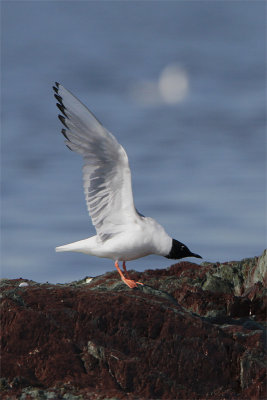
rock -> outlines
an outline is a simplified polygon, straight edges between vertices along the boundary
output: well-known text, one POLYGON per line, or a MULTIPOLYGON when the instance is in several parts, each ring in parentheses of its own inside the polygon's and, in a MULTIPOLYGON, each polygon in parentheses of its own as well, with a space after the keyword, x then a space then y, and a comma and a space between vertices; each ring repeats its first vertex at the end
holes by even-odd
POLYGON ((21 282, 19 285, 19 287, 26 287, 30 285, 26 282, 21 282))
POLYGON ((258 261, 255 268, 253 269, 251 283, 256 284, 257 282, 261 282, 265 284, 265 288, 267 284, 267 267, 266 269, 267 263, 267 249, 266 249, 261 257, 259 257, 258 261))
POLYGON ((1 313, 2 367, 1 390, 3 399, 130 399, 266 399, 265 338, 264 322, 266 314, 266 251, 263 256, 236 262, 198 265, 184 261, 162 270, 148 270, 142 273, 130 271, 132 278, 143 282, 144 286, 131 290, 120 281, 116 272, 63 285, 40 284, 28 280, 28 286, 20 286, 21 280, 1 280, 1 313))

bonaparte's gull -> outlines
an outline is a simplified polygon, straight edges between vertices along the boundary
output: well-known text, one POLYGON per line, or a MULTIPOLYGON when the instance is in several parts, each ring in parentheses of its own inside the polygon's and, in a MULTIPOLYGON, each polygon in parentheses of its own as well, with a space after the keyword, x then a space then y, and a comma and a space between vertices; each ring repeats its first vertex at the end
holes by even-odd
POLYGON ((133 199, 131 180, 131 173, 126 152, 116 139, 94 116, 80 101, 61 85, 56 82, 54 87, 55 97, 58 101, 57 106, 62 114, 58 116, 64 126, 62 132, 66 139, 65 143, 69 149, 75 151, 83 156, 84 161, 83 172, 83 183, 87 207, 97 234, 92 237, 55 248, 57 252, 68 251, 81 252, 87 254, 114 260, 115 266, 119 273, 123 282, 131 288, 136 287, 138 282, 129 279, 125 262, 153 254, 160 255, 170 259, 180 259, 186 257, 192 257, 203 258, 197 254, 192 253, 184 244, 172 238, 165 232, 164 228, 153 219, 142 215, 136 210, 133 199), (123 262, 124 275, 119 266, 119 261, 123 262))

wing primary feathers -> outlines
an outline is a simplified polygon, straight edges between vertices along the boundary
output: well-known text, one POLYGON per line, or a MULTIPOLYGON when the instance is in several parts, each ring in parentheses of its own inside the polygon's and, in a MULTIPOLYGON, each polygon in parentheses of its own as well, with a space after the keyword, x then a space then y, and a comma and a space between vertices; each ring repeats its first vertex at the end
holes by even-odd
POLYGON ((69 141, 69 139, 66 133, 66 129, 63 128, 61 131, 61 132, 68 141, 69 141))
POLYGON ((58 94, 59 84, 58 82, 55 82, 55 86, 53 86, 53 90, 58 94))
MULTIPOLYGON (((66 125, 65 118, 66 117, 67 119, 68 117, 65 112, 66 108, 63 103, 62 98, 59 94, 58 96, 59 83, 57 82, 55 82, 55 86, 53 86, 53 89, 55 93, 54 96, 59 103, 56 104, 58 108, 61 112, 65 117, 64 118, 62 115, 58 115, 58 117, 62 124, 67 128, 69 127, 66 125)), ((67 140, 68 141, 70 141, 66 133, 66 129, 62 128, 61 132, 67 140)), ((66 145, 68 148, 68 149, 72 151, 71 147, 66 143, 66 145)))
POLYGON ((59 95, 58 94, 58 89, 55 87, 52 88, 55 90, 56 94, 54 94, 54 96, 59 103, 56 104, 59 109, 66 118, 68 118, 68 117, 65 111, 66 109, 66 107, 64 106, 62 97, 59 95))
POLYGON ((68 127, 65 121, 65 117, 61 116, 63 115, 58 115, 59 120, 60 120, 65 127, 68 128, 68 127))
POLYGON ((62 104, 56 103, 56 105, 58 108, 67 119, 68 117, 65 112, 66 109, 65 106, 61 103, 62 104))
POLYGON ((60 104, 64 104, 62 102, 62 97, 57 94, 54 94, 54 97, 58 100, 60 104))
POLYGON ((71 151, 72 151, 71 147, 67 144, 66 143, 66 147, 71 151))

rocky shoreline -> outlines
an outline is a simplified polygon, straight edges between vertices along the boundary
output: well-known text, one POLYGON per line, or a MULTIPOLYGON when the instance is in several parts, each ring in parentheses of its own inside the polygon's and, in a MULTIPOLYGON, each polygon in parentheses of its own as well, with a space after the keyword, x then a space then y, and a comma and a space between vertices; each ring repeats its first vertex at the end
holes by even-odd
POLYGON ((1 328, 2 350, 1 394, 3 399, 154 399, 224 399, 257 400, 266 398, 266 355, 265 351, 267 250, 261 256, 243 260, 223 263, 204 263, 199 266, 191 262, 183 261, 165 269, 140 272, 130 271, 131 277, 145 284, 132 291, 120 281, 115 271, 93 278, 65 284, 43 284, 21 279, 1 279, 1 328))

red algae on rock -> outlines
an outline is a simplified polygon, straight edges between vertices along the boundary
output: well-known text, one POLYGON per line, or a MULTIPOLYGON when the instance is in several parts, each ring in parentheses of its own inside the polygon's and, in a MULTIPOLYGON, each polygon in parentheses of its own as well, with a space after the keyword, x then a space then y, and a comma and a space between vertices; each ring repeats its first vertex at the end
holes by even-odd
POLYGON ((266 399, 266 379, 264 344, 264 320, 266 313, 266 288, 262 273, 266 264, 266 251, 262 257, 231 263, 198 265, 183 261, 167 269, 142 272, 130 272, 134 279, 140 280, 146 285, 130 290, 111 273, 94 278, 87 284, 82 281, 64 285, 39 284, 28 280, 29 286, 18 286, 23 280, 1 280, 1 314, 2 366, 1 390, 3 399, 62 399, 206 399, 266 399))

